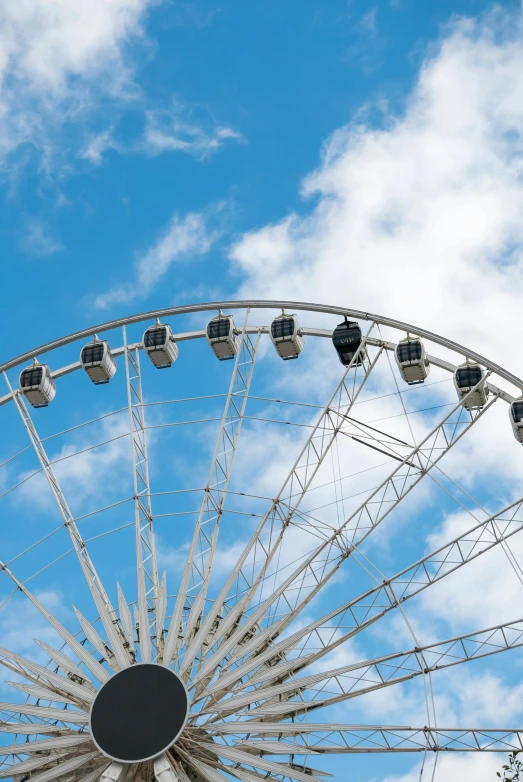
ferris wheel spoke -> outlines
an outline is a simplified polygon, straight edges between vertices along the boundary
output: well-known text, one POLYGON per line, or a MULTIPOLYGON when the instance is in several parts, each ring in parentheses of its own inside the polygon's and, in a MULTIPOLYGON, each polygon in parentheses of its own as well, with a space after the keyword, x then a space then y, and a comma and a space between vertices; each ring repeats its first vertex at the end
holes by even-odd
MULTIPOLYGON (((58 774, 62 777, 80 768, 96 756, 98 753, 95 752, 88 755, 82 755, 65 760, 58 768, 54 768, 31 776, 31 782, 36 779, 36 782, 51 782, 57 778, 58 774)), ((94 782, 98 779, 101 774, 103 769, 99 769, 92 772, 85 777, 81 777, 82 781, 87 780, 94 782)), ((66 777, 66 779, 77 779, 76 775, 73 777, 66 777)))
MULTIPOLYGON (((54 702, 70 703, 70 697, 63 693, 61 693, 50 685, 46 686, 41 681, 38 685, 30 684, 24 684, 17 682, 6 681, 5 683, 29 696, 39 700, 54 702)), ((0 722, 0 732, 2 732, 3 728, 2 724, 0 722)))
POLYGON ((190 763, 199 776, 201 776, 205 782, 227 782, 227 778, 217 769, 195 758, 191 758, 190 763))
MULTIPOLYGON (((399 684, 417 677, 523 646, 523 619, 483 630, 459 636, 404 652, 394 653, 375 659, 352 664, 309 676, 289 680, 284 683, 266 685, 235 696, 233 690, 230 698, 204 708, 200 713, 211 712, 223 714, 234 713, 248 718, 251 714, 264 714, 264 707, 275 705, 275 699, 286 701, 287 710, 279 709, 279 720, 309 712, 317 708, 324 708, 381 689, 399 684), (242 713, 243 708, 254 704, 255 708, 242 713), (295 697, 300 697, 298 701, 290 701, 295 697)), ((273 680, 288 676, 287 665, 275 666, 272 675, 273 680)), ((252 679, 245 685, 250 687, 255 683, 252 679)))
POLYGON ((40 463, 71 539, 88 586, 102 621, 118 665, 125 668, 130 662, 130 657, 122 642, 121 635, 114 622, 115 614, 107 594, 91 560, 81 536, 64 494, 51 465, 42 442, 39 436, 21 395, 13 390, 5 371, 4 377, 12 397, 40 463))
POLYGON ((523 500, 519 500, 486 520, 481 522, 446 544, 436 549, 390 578, 365 591, 339 607, 332 610, 279 642, 270 644, 266 649, 250 652, 251 656, 242 661, 238 658, 220 672, 216 680, 198 696, 198 700, 221 693, 229 692, 236 683, 257 669, 270 671, 273 666, 281 663, 289 654, 294 658, 295 666, 289 668, 286 675, 290 675, 330 652, 398 606, 492 549, 519 532, 523 529, 523 500), (311 647, 318 650, 311 653, 311 647))
POLYGON ((0 663, 4 663, 5 660, 15 664, 18 668, 21 675, 33 680, 32 674, 49 682, 60 690, 71 696, 74 700, 82 705, 89 704, 93 701, 94 697, 93 690, 81 684, 76 683, 69 678, 53 672, 49 669, 44 667, 6 649, 0 647, 0 663), (28 670, 29 676, 26 675, 28 670))
POLYGON ((15 576, 8 567, 0 563, 0 567, 19 589, 31 602, 44 617, 67 645, 79 658, 100 682, 104 682, 110 677, 106 670, 85 648, 54 616, 15 576))
POLYGON ((343 425, 343 420, 332 414, 335 409, 341 410, 348 414, 374 368, 383 349, 379 348, 371 361, 364 346, 371 330, 372 324, 361 345, 362 357, 360 365, 356 355, 337 385, 275 499, 263 517, 224 585, 198 632, 186 651, 180 671, 186 673, 201 650, 210 648, 235 627, 249 603, 280 545, 283 534, 286 530, 343 425), (225 608, 232 596, 234 606, 226 613, 225 608), (354 365, 355 370, 351 377, 348 373, 354 365))
MULTIPOLYGON (((60 765, 70 752, 66 749, 48 756, 48 755, 37 757, 11 764, 0 769, 0 778, 5 778, 17 776, 30 772, 48 765, 52 766, 51 770, 54 775, 58 775, 57 773, 60 765)), ((99 753, 88 753, 82 756, 82 763, 87 763, 99 753)), ((30 778, 35 779, 36 775, 30 778)))
POLYGON ((157 636, 162 634, 163 628, 156 628, 156 603, 158 588, 158 575, 152 513, 144 410, 140 361, 138 347, 128 347, 125 325, 123 331, 124 350, 133 474, 135 521, 137 580, 140 658, 142 662, 150 662, 153 658, 151 637, 157 642, 157 636))
MULTIPOLYGON (((41 724, 45 725, 45 719, 69 723, 80 726, 88 724, 89 720, 89 715, 84 711, 73 709, 63 709, 51 707, 28 704, 13 704, 5 702, 0 702, 0 710, 13 713, 13 714, 36 717, 41 720, 41 724)), ((23 671, 18 670, 17 672, 24 676, 23 671)))
POLYGON ((200 669, 192 683, 197 684, 204 676, 212 673, 234 645, 240 643, 247 633, 252 634, 272 620, 271 616, 278 616, 283 628, 291 622, 301 610, 306 607, 337 571, 340 566, 432 468, 487 410, 494 400, 477 413, 468 412, 464 417, 463 400, 458 403, 428 435, 404 457, 402 461, 379 487, 333 532, 325 524, 318 524, 303 514, 295 513, 303 523, 302 528, 310 527, 319 538, 327 538, 304 559, 291 576, 262 604, 263 616, 260 607, 239 626, 226 642, 221 644, 200 669), (282 612, 279 605, 282 598, 286 604, 282 612))
MULTIPOLYGON (((212 750, 222 758, 245 764, 269 773, 279 774, 301 782, 321 782, 321 780, 304 772, 300 771, 289 764, 272 761, 265 757, 258 757, 246 751, 242 751, 236 747, 232 747, 220 744, 209 744, 202 742, 204 749, 212 750)), ((300 753, 298 745, 292 753, 293 746, 287 754, 298 754, 303 754, 304 750, 300 753)))
MULTIPOLYGON (((309 749, 322 754, 341 754, 363 752, 418 752, 431 751, 502 752, 521 751, 523 747, 523 731, 511 728, 439 728, 428 726, 421 728, 407 727, 325 724, 303 724, 291 723, 249 722, 248 735, 253 738, 257 752, 271 754, 271 746, 283 739, 289 746, 289 755, 304 753, 309 749)), ((217 735, 233 735, 240 746, 249 747, 250 739, 245 739, 246 730, 242 730, 242 723, 223 723, 212 726, 217 735)), ((242 756, 242 762, 247 762, 249 755, 233 747, 224 748, 220 744, 219 751, 221 756, 240 759, 237 753, 242 756)), ((258 766, 258 759, 251 756, 250 763, 258 766)))
POLYGON ((20 753, 27 754, 32 754, 66 748, 73 748, 87 742, 91 741, 90 734, 74 734, 53 738, 26 742, 22 745, 18 743, 10 745, 5 745, 0 747, 0 755, 8 755, 20 753))
POLYGON ((240 348, 237 352, 210 470, 199 511, 191 544, 184 569, 165 644, 164 655, 164 664, 168 664, 179 648, 182 631, 183 608, 187 597, 194 598, 185 629, 184 638, 186 643, 192 638, 199 625, 204 608, 225 500, 256 361, 260 333, 254 343, 246 332, 248 317, 247 311, 241 337, 240 348))

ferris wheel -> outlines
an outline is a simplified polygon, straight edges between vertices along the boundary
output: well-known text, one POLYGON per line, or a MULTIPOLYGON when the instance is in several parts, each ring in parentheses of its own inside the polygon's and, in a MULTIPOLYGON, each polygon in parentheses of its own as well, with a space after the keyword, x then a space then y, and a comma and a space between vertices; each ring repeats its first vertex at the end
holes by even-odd
POLYGON ((523 526, 523 497, 491 510, 461 483, 454 456, 474 437, 489 436, 485 423, 498 413, 516 455, 523 440, 523 381, 477 353, 419 327, 350 309, 284 301, 226 301, 164 309, 100 324, 34 349, 0 366, 6 390, 0 402, 4 440, 0 478, 3 513, 1 617, 13 604, 20 615, 27 605, 44 636, 23 654, 0 641, 3 690, 13 692, 0 703, 0 778, 97 782, 211 782, 277 780, 320 781, 333 774, 346 778, 355 757, 401 753, 506 752, 523 749, 523 728, 440 725, 433 695, 442 672, 523 646, 523 617, 511 620, 426 642, 409 619, 409 608, 448 579, 456 583, 472 564, 500 551, 518 578, 523 576, 512 542, 523 526), (355 721, 360 704, 382 692, 409 685, 419 698, 421 721, 402 725, 355 721), (440 499, 446 515, 454 505, 469 523, 428 551, 426 542, 440 499), (371 546, 384 535, 397 558, 371 546), (48 598, 53 586, 63 595, 60 605, 48 598))

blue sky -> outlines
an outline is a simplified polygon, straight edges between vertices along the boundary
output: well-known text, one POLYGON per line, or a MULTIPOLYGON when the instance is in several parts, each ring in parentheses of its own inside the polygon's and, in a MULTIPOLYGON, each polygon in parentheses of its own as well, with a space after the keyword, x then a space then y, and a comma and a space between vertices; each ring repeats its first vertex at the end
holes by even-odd
MULTIPOLYGON (((127 28, 121 31, 117 15, 105 20, 112 38, 105 46, 99 29, 90 30, 83 57, 75 55, 76 20, 64 22, 65 55, 52 71, 37 60, 24 76, 21 51, 13 55, 5 70, 8 115, 2 173, 2 210, 0 240, 4 284, 10 292, 6 322, 29 304, 38 321, 38 342, 100 319, 92 303, 105 289, 133 279, 133 265, 161 238, 174 215, 203 214, 219 237, 203 260, 187 259, 176 265, 136 304, 140 308, 206 298, 210 291, 232 294, 242 281, 241 270, 229 265, 229 247, 241 233, 277 221, 291 211, 308 209, 299 194, 300 180, 319 164, 321 146, 334 130, 363 114, 370 127, 387 125, 383 111, 401 112, 424 61, 457 16, 483 14, 490 4, 475 2, 420 4, 406 0, 396 3, 337 2, 241 3, 148 3, 144 1, 115 3, 121 11, 133 9, 127 28), (164 133, 163 144, 144 137, 148 124, 164 133), (18 127, 28 127, 25 144, 18 127), (178 141, 185 151, 169 150, 178 141)), ((37 13, 19 21, 21 44, 31 45, 37 13)), ((22 330, 17 330, 14 343, 4 348, 4 358, 29 344, 22 330)), ((39 56, 53 58, 52 37, 39 56)), ((128 305, 112 305, 110 315, 127 312, 128 305)))
MULTIPOLYGON (((126 314, 199 301, 250 296, 316 301, 378 312, 431 328, 522 374, 520 301, 523 294, 523 28, 520 3, 387 1, 192 2, 133 0, 77 0, 74 10, 66 0, 24 0, 0 10, 0 251, 4 308, 0 362, 61 335, 126 314)), ((437 598, 420 600, 412 610, 412 626, 430 640, 520 616, 521 585, 503 559, 493 559, 457 588, 443 586, 437 598), (487 579, 492 599, 479 602, 487 579)), ((470 442, 459 444, 449 463, 450 475, 491 512, 520 496, 521 455, 500 404, 470 442)), ((521 721, 520 661, 514 655, 479 664, 470 676, 442 675, 437 707, 452 723, 521 721)), ((420 501, 430 499, 430 512, 421 515, 417 496, 366 551, 390 575, 463 528, 467 511, 457 509, 444 489, 424 485, 420 501)), ((304 357, 284 365, 264 346, 256 394, 322 404, 340 375, 329 345, 309 342, 304 357)), ((203 481, 214 444, 215 420, 200 426, 151 430, 151 475, 157 491, 203 481)), ((144 364, 147 402, 226 392, 230 366, 217 363, 203 343, 182 343, 176 369, 162 374, 144 364)), ((79 516, 99 506, 97 480, 107 504, 130 494, 126 446, 117 438, 100 455, 64 463, 62 476, 79 516)), ((126 405, 122 365, 110 388, 94 389, 77 373, 61 380, 55 405, 36 413, 41 436, 50 435, 126 405)), ((249 421, 235 480, 272 496, 301 434, 249 421)), ((12 557, 27 540, 57 527, 57 518, 37 476, 2 498, 5 521, 1 560, 12 557)), ((398 697, 335 718, 399 721, 422 719, 422 693, 417 684, 403 688, 398 697)), ((72 621, 69 601, 88 606, 75 581, 75 564, 66 558, 37 584, 66 621, 72 621)), ((411 758, 350 760, 354 782, 415 782, 420 769, 411 758)), ((123 433, 125 422, 117 415, 49 442, 53 459, 123 433)), ((221 399, 147 409, 148 421, 154 425, 219 416, 221 399)), ((440 779, 489 780, 497 760, 469 758, 441 759, 440 779)), ((174 529, 159 521, 162 561, 175 582, 191 524, 174 529)), ((352 654, 371 655, 413 642, 392 619, 379 634, 368 633, 352 654)), ((46 632, 19 606, 4 618, 1 630, 24 655, 33 648, 24 623, 46 632)), ((443 384, 409 393, 412 409, 452 403, 454 392, 445 373, 434 370, 431 379, 443 384)), ((2 463, 26 445, 20 423, 7 407, 0 409, 2 463)), ((53 538, 19 564, 24 578, 66 549, 67 540, 53 538)), ((28 477, 36 462, 29 451, 2 470, 1 492, 28 477)), ((108 550, 93 544, 103 576, 112 580, 116 549, 122 562, 132 549, 132 535, 108 550)), ((89 522, 89 536, 127 522, 128 510, 121 506, 89 522)), ((368 402, 369 420, 397 415, 399 406, 368 402)), ((156 514, 185 511, 183 500, 157 499, 156 514)), ((179 318, 173 327, 180 331, 203 326, 207 316, 179 318)), ((76 360, 77 344, 49 357, 54 366, 76 360)), ((252 416, 282 417, 281 406, 257 403, 252 416)), ((392 379, 386 365, 368 394, 378 396, 392 379)), ((224 537, 222 556, 237 554, 234 525, 224 537)), ((339 589, 362 587, 361 573, 348 572, 339 589)), ((134 573, 124 564, 118 576, 132 595, 134 573)), ((333 326, 336 319, 303 316, 308 325, 333 326)), ((307 425, 312 420, 307 410, 294 408, 293 420, 307 425)), ((359 456, 349 449, 340 456, 347 470, 359 456)), ((430 413, 421 418, 419 433, 435 421, 430 413)), ((140 340, 143 326, 130 328, 130 340, 140 340)), ((351 491, 372 485, 357 477, 351 491)))

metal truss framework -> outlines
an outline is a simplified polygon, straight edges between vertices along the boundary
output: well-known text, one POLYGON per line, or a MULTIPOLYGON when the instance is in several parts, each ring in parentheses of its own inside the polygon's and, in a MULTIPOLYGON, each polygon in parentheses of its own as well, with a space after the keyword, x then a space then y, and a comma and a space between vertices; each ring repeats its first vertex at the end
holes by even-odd
POLYGON ((174 654, 178 655, 182 637, 186 645, 190 642, 199 629, 205 604, 223 509, 249 394, 260 338, 259 333, 254 343, 246 331, 249 311, 247 311, 241 335, 240 345, 235 361, 210 470, 186 563, 181 579, 179 592, 171 620, 166 645, 165 659, 170 660, 174 654), (191 607, 182 634, 183 607, 186 600, 191 607))
MULTIPOLYGON (((149 662, 158 659, 158 649, 153 652, 151 645, 151 638, 157 640, 156 621, 156 603, 158 599, 159 585, 151 503, 145 422, 139 352, 137 348, 128 348, 126 330, 124 325, 123 332, 131 446, 132 454, 137 563, 138 605, 138 630, 140 637, 140 648, 143 662, 149 662)), ((133 644, 132 622, 127 620, 127 634, 129 643, 133 644)), ((162 639, 163 622, 159 622, 158 635, 162 639)), ((122 607, 125 601, 121 601, 122 607)))
MULTIPOLYGON (((18 360, 3 366, 10 399, 17 408, 70 537, 105 634, 76 611, 84 641, 61 624, 5 563, 0 568, 49 623, 78 662, 62 650, 37 641, 51 662, 47 667, 0 647, 0 664, 23 679, 12 686, 27 698, 26 703, 0 702, 0 730, 15 739, 0 748, 0 778, 30 774, 31 781, 106 782, 226 782, 232 778, 248 782, 292 780, 320 782, 323 772, 314 768, 323 755, 353 753, 472 751, 503 752, 523 749, 522 729, 440 728, 429 720, 426 727, 345 725, 307 722, 310 714, 340 702, 523 646, 523 619, 306 675, 305 669, 395 609, 402 612, 405 602, 499 546, 504 548, 523 527, 523 499, 511 504, 395 574, 294 631, 291 626, 349 558, 363 564, 362 543, 490 409, 505 392, 495 393, 483 410, 467 410, 463 399, 417 442, 407 442, 358 420, 353 410, 388 344, 370 337, 375 323, 396 324, 386 319, 364 315, 371 323, 360 353, 342 375, 275 498, 270 501, 246 547, 217 594, 212 597, 211 572, 235 458, 263 328, 252 332, 245 319, 209 473, 176 600, 169 618, 166 575, 159 580, 155 552, 143 396, 138 344, 128 345, 125 325, 146 318, 140 315, 116 324, 123 325, 130 439, 133 467, 138 609, 134 618, 118 584, 118 612, 113 608, 20 392, 11 386, 5 370, 18 360), (175 669, 183 676, 190 696, 190 713, 184 729, 171 748, 153 760, 133 765, 110 761, 93 742, 88 714, 98 690, 119 669, 150 661, 175 669), (384 454, 395 463, 390 472, 356 509, 334 524, 304 508, 304 500, 341 435, 384 454), (311 544, 290 567, 278 564, 292 529, 311 544)), ((512 381, 512 375, 483 360, 485 367, 512 381)))

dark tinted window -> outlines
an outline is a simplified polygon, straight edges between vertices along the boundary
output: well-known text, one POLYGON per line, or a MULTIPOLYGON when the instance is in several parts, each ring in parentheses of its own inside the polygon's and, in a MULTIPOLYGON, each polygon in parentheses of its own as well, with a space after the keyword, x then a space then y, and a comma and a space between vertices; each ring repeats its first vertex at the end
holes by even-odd
POLYGON ((153 327, 149 329, 145 332, 144 344, 146 348, 157 347, 162 347, 165 345, 167 336, 167 326, 160 326, 158 327, 153 327))
POLYGON ((519 423, 523 421, 523 401, 518 401, 511 404, 511 412, 514 422, 519 423))
POLYGON ((361 330, 358 324, 353 322, 345 322, 338 325, 334 331, 332 337, 333 343, 336 349, 340 352, 350 349, 355 350, 361 342, 361 330))
POLYGON ((273 321, 271 325, 271 333, 274 338, 279 338, 287 336, 292 336, 294 332, 294 318, 281 318, 273 321))
POLYGON ((400 362, 409 361, 416 361, 422 358, 422 348, 420 343, 416 341, 398 344, 397 355, 400 362))
POLYGON ((224 318, 210 321, 207 327, 207 334, 210 339, 228 337, 232 326, 231 322, 228 318, 224 318))
POLYGON ((472 387, 479 383, 482 377, 482 372, 480 367, 476 366, 472 366, 468 367, 458 368, 456 375, 456 381, 459 388, 463 388, 472 387))
POLYGON ((27 388, 33 386, 38 386, 42 380, 43 370, 43 366, 37 366, 39 367, 29 368, 24 370, 21 375, 20 382, 22 388, 27 388))
POLYGON ((101 362, 103 357, 104 349, 104 344, 96 344, 94 345, 89 345, 85 346, 82 350, 82 363, 92 363, 101 362))

